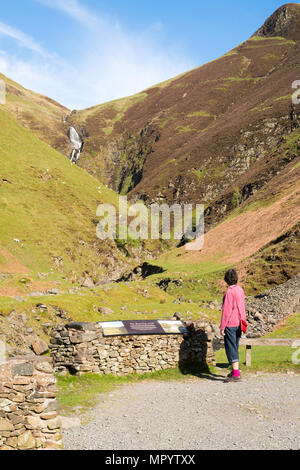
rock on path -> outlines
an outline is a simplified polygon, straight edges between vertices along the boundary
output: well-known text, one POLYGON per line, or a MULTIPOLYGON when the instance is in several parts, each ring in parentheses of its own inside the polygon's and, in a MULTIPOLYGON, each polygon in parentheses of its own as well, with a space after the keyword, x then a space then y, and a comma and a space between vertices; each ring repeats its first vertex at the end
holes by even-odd
POLYGON ((151 381, 127 385, 112 392, 100 395, 98 405, 81 418, 82 426, 64 432, 64 444, 66 449, 105 450, 183 450, 228 449, 300 449, 300 376, 284 374, 250 374, 243 377, 243 381, 237 384, 224 384, 221 375, 207 378, 196 378, 175 382, 161 382, 151 381))

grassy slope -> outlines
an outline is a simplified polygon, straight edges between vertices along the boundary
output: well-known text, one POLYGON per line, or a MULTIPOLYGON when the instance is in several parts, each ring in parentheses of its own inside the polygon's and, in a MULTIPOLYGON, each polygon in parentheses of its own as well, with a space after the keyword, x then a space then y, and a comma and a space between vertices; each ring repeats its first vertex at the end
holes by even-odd
POLYGON ((93 289, 86 289, 82 288, 78 290, 78 294, 73 294, 66 291, 58 295, 48 295, 26 298, 25 302, 17 303, 13 298, 7 297, 0 297, 0 308, 2 315, 7 316, 13 310, 17 313, 26 313, 29 317, 39 316, 42 323, 51 319, 51 315, 46 312, 40 312, 36 305, 41 303, 48 307, 48 311, 51 312, 51 306, 55 306, 60 307, 66 311, 70 318, 77 321, 109 321, 130 319, 153 319, 171 317, 176 311, 183 314, 189 315, 194 318, 198 318, 200 309, 199 305, 182 302, 181 304, 173 304, 174 297, 164 292, 156 286, 151 283, 138 281, 140 282, 112 284, 97 287, 93 289), (98 312, 98 307, 110 307, 112 313, 103 315, 98 312))
MULTIPOLYGON (((163 267, 166 271, 162 274, 155 275, 143 281, 98 287, 92 290, 81 289, 76 294, 69 292, 69 286, 66 281, 60 280, 59 289, 63 292, 57 296, 46 296, 26 299, 24 303, 18 303, 13 299, 2 296, 0 308, 5 317, 14 309, 17 313, 26 313, 30 324, 42 335, 42 329, 39 325, 44 322, 57 323, 67 321, 58 319, 53 307, 61 307, 66 313, 68 318, 80 321, 159 318, 171 317, 176 311, 186 317, 195 318, 205 318, 214 323, 218 323, 221 313, 213 309, 205 309, 201 306, 202 302, 216 299, 221 300, 223 292, 223 288, 220 282, 226 269, 243 261, 243 255, 234 264, 226 260, 223 244, 216 243, 214 251, 208 256, 201 257, 201 253, 186 253, 185 248, 170 251, 162 256, 154 263, 163 267), (161 281, 172 280, 178 281, 183 280, 179 284, 170 282, 167 292, 163 292, 155 285, 161 281), (98 313, 98 306, 105 306, 113 309, 113 313, 102 316, 98 313), (36 306, 38 302, 47 305, 48 311, 41 313, 36 306), (180 303, 174 304, 174 298, 181 298, 180 303)), ((299 205, 297 187, 294 183, 294 178, 299 179, 295 172, 299 169, 292 166, 284 180, 284 185, 277 185, 277 190, 267 205, 264 198, 256 195, 254 204, 250 199, 249 205, 241 208, 226 220, 208 233, 208 241, 218 241, 220 236, 214 237, 214 232, 218 232, 223 226, 230 225, 230 232, 233 239, 239 235, 241 224, 238 218, 251 215, 252 219, 251 224, 259 235, 258 242, 262 234, 261 229, 256 219, 257 215, 263 210, 268 214, 277 214, 273 208, 274 204, 279 204, 281 218, 277 217, 276 228, 271 234, 275 238, 280 235, 284 227, 283 223, 285 210, 291 218, 299 205)), ((24 294, 30 290, 26 283, 21 282, 24 276, 19 275, 19 288, 23 290, 24 294)), ((64 163, 79 175, 89 178, 85 173, 65 161, 64 163)), ((26 243, 22 249, 10 239, 10 243, 14 250, 14 255, 18 254, 15 250, 26 250, 26 243)), ((16 280, 3 280, 1 284, 7 286, 16 280)), ((16 201, 13 207, 17 207, 16 201)))
POLYGON ((87 321, 133 318, 152 318, 172 316, 176 310, 185 313, 189 310, 194 318, 198 316, 198 307, 183 304, 177 308, 172 304, 174 298, 164 293, 157 287, 150 286, 147 298, 143 290, 147 287, 132 284, 98 287, 92 290, 81 288, 80 284, 87 273, 96 281, 112 274, 113 267, 127 267, 131 260, 119 251, 114 242, 103 242, 96 238, 96 210, 99 203, 118 204, 118 196, 84 171, 71 163, 63 156, 20 125, 8 114, 0 109, 0 272, 0 329, 9 344, 14 345, 15 331, 6 320, 13 311, 17 315, 25 314, 27 319, 23 330, 31 328, 47 341, 47 334, 41 325, 45 323, 65 323, 67 319, 87 321), (27 297, 29 293, 55 288, 59 289, 60 295, 27 297), (99 306, 107 306, 114 310, 114 314, 103 317, 98 312, 99 306), (60 320, 55 307, 66 311, 66 318, 60 320), (47 311, 40 311, 36 306, 41 303, 47 306, 47 311), (16 295, 24 297, 24 303, 15 299, 16 295))
POLYGON ((297 230, 300 218, 299 191, 299 166, 292 162, 286 169, 284 173, 279 175, 267 185, 250 198, 237 209, 233 210, 222 222, 205 234, 203 251, 188 251, 183 248, 171 250, 156 260, 154 264, 158 265, 164 268, 166 272, 150 277, 156 282, 167 279, 174 280, 183 279, 182 284, 170 283, 167 291, 196 301, 211 300, 217 298, 221 301, 223 290, 221 282, 225 270, 231 267, 238 268, 247 294, 250 295, 279 284, 299 273, 299 230, 297 230))
POLYGON ((0 273, 0 330, 4 333, 9 344, 14 345, 15 333, 6 320, 13 311, 17 315, 26 314, 26 328, 31 328, 47 341, 47 335, 41 325, 47 323, 65 323, 69 319, 81 321, 110 320, 134 318, 161 318, 172 317, 176 311, 193 318, 199 318, 199 305, 183 303, 179 305, 173 305, 174 297, 163 292, 157 287, 142 282, 100 287, 90 290, 79 287, 86 273, 96 280, 110 274, 112 259, 121 264, 124 256, 117 249, 115 243, 105 243, 98 240, 95 233, 95 215, 98 204, 102 202, 117 204, 117 195, 81 169, 73 165, 64 157, 21 126, 8 114, 0 109, 1 174, 0 185, 0 273), (25 296, 34 291, 43 291, 54 287, 60 290, 60 294, 56 296, 47 295, 32 297, 25 296), (100 306, 110 307, 115 312, 110 315, 102 316, 97 312, 100 306), (59 319, 55 306, 66 311, 66 318, 59 319), (44 304, 48 310, 39 310, 37 304, 44 304), (22 296, 26 301, 20 302, 15 299, 17 295, 22 296), (147 295, 143 292, 146 287, 147 295), (59 260, 59 267, 55 261, 59 260))
POLYGON ((105 202, 117 203, 117 195, 82 170, 71 164, 67 159, 22 127, 6 113, 0 110, 0 132, 1 152, 0 206, 1 221, 0 234, 0 243, 2 258, 1 271, 6 272, 5 266, 8 262, 7 252, 14 257, 16 274, 23 265, 22 274, 27 267, 28 273, 57 271, 54 258, 63 259, 63 264, 59 270, 61 273, 69 275, 74 271, 80 278, 85 270, 90 271, 100 277, 103 270, 102 262, 108 254, 113 255, 113 246, 107 245, 102 254, 102 243, 96 237, 94 218, 98 204, 105 202), (19 239, 21 243, 16 243, 13 239, 19 239))
POLYGON ((146 281, 140 282, 114 284, 97 287, 93 289, 77 288, 76 292, 70 292, 68 286, 59 281, 55 282, 61 293, 57 295, 46 295, 35 297, 25 297, 25 302, 19 302, 11 297, 0 296, 0 339, 5 340, 8 345, 13 348, 17 345, 19 352, 24 350, 24 343, 30 344, 30 336, 26 332, 28 328, 33 328, 36 334, 48 342, 50 330, 44 325, 64 324, 71 320, 80 321, 107 321, 133 319, 163 319, 172 318, 176 311, 188 319, 204 319, 214 322, 220 321, 220 312, 201 309, 198 303, 181 302, 174 304, 175 296, 164 292, 152 283, 146 281), (21 326, 18 332, 25 333, 25 337, 18 337, 12 320, 17 317, 19 325, 24 314, 26 320, 21 326), (99 307, 109 307, 112 313, 102 314, 98 312, 99 307), (63 318, 58 314, 59 310, 64 312, 63 318), (43 309, 38 308, 43 303, 43 309))
POLYGON ((7 112, 19 122, 23 126, 29 129, 42 140, 56 149, 65 153, 70 152, 71 148, 66 133, 67 129, 63 122, 63 118, 70 114, 70 110, 51 99, 27 89, 0 73, 0 79, 4 81, 6 85, 6 104, 0 104, 0 110, 7 112))
POLYGON ((300 263, 299 222, 291 229, 281 236, 274 240, 248 260, 247 275, 245 279, 249 292, 254 294, 261 292, 275 285, 283 283, 298 274, 300 263))

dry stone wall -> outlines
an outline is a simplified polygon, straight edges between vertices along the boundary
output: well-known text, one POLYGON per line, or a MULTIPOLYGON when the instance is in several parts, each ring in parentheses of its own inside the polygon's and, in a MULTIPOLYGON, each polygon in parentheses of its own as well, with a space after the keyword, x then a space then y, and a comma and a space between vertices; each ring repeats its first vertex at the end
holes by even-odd
POLYGON ((246 304, 247 318, 249 325, 247 337, 251 338, 260 337, 268 333, 273 330, 276 324, 288 316, 295 313, 300 312, 300 273, 296 276, 283 284, 255 296, 246 298, 246 304))
POLYGON ((0 450, 14 450, 57 449, 62 448, 61 421, 57 411, 58 404, 56 398, 57 391, 51 358, 22 357, 9 360, 5 363, 0 365, 0 450))
POLYGON ((70 323, 66 325, 53 328, 50 341, 50 347, 54 365, 56 371, 62 373, 70 371, 79 375, 87 372, 103 374, 125 375, 131 373, 141 373, 150 372, 195 364, 214 364, 214 353, 212 343, 212 331, 209 325, 201 323, 194 323, 187 326, 188 332, 184 335, 160 335, 104 337, 101 326, 96 323, 70 323))

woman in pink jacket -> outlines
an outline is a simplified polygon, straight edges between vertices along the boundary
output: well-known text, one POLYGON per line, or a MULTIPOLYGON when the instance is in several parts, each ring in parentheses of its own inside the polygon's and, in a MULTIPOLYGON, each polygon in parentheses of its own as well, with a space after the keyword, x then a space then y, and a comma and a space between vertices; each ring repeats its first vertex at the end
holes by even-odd
POLYGON ((228 286, 228 289, 224 296, 223 300, 222 317, 220 327, 221 333, 224 337, 224 341, 225 349, 229 364, 232 364, 233 371, 232 371, 224 382, 237 382, 240 380, 239 363, 239 343, 241 336, 241 319, 246 321, 245 300, 245 295, 243 290, 238 284, 238 275, 234 269, 230 269, 225 274, 224 279, 228 286))

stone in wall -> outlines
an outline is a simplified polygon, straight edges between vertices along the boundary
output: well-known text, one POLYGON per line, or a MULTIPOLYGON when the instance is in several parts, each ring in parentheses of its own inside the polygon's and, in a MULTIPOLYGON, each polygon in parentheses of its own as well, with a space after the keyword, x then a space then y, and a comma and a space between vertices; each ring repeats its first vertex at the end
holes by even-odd
POLYGON ((61 421, 57 411, 58 403, 56 399, 57 390, 51 358, 26 357, 20 358, 14 358, 0 365, 0 450, 27 450, 62 449, 61 421))

